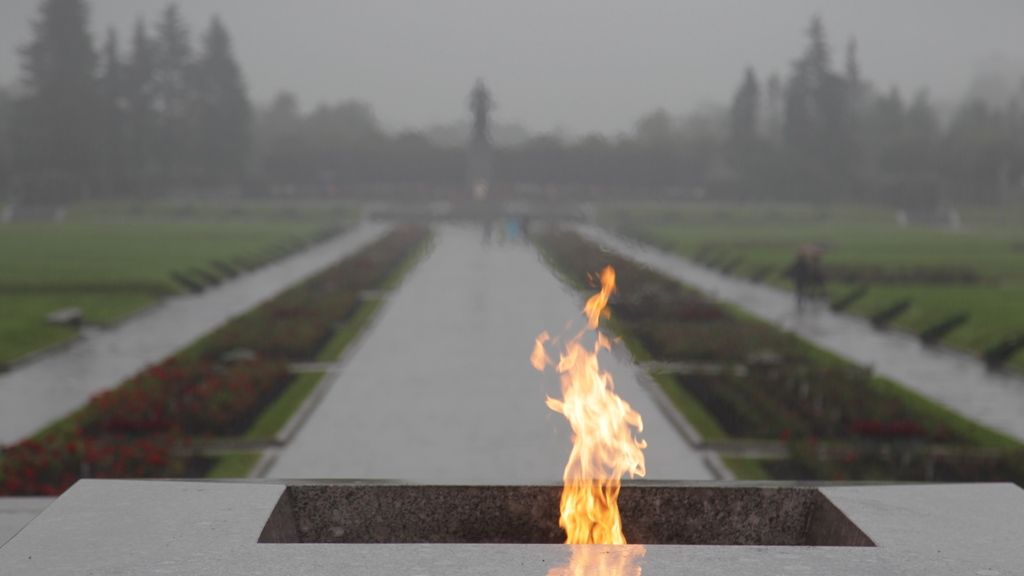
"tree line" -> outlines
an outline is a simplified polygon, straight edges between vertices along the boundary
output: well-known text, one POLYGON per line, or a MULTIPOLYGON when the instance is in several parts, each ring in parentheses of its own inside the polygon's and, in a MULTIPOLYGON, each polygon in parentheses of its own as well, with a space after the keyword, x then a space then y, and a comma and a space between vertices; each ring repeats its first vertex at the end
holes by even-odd
POLYGON ((1024 81, 1006 103, 990 103, 977 96, 969 97, 945 120, 923 90, 909 99, 898 90, 880 91, 862 77, 854 41, 848 43, 842 68, 835 66, 822 21, 814 17, 807 31, 807 45, 785 80, 774 74, 761 82, 752 68, 747 70, 729 108, 728 134, 722 150, 724 168, 713 181, 723 192, 745 197, 770 196, 806 199, 879 199, 907 205, 928 205, 965 199, 992 201, 1024 196, 1024 81))
MULTIPOLYGON (((153 24, 139 20, 125 48, 112 30, 98 48, 89 34, 87 0, 42 0, 30 43, 22 51, 22 79, 15 91, 0 91, 0 188, 22 195, 128 194, 149 195, 207 190, 284 191, 299 193, 372 194, 388 190, 419 194, 466 187, 467 149, 431 138, 429 131, 384 131, 369 104, 347 101, 303 110, 295 96, 284 92, 264 107, 251 105, 228 31, 215 17, 195 44, 177 6, 170 4, 153 24)), ((879 90, 862 76, 855 43, 847 45, 842 64, 837 64, 820 18, 813 18, 807 31, 806 45, 786 74, 759 75, 753 68, 745 71, 730 105, 703 110, 678 118, 661 109, 643 116, 629 133, 613 137, 597 133, 571 139, 541 134, 494 150, 494 184, 509 189, 551 189, 591 196, 702 196, 820 200, 867 199, 926 205, 964 199, 995 201, 1024 195, 1024 86, 1007 102, 995 104, 971 97, 949 114, 940 112, 924 91, 908 98, 898 90, 879 90)))
POLYGON ((171 3, 153 24, 138 20, 125 50, 115 30, 111 29, 97 48, 88 27, 88 5, 85 0, 43 0, 32 26, 32 40, 21 49, 21 82, 15 91, 0 93, 0 140, 3 151, 0 167, 0 183, 15 195, 38 199, 72 197, 93 194, 157 194, 177 189, 214 188, 236 185, 249 168, 252 119, 252 109, 227 28, 215 16, 195 45, 178 7, 171 3))
MULTIPOLYGON (((918 207, 962 200, 995 201, 1024 196, 1024 82, 1014 97, 999 105, 972 96, 948 114, 941 113, 923 90, 909 98, 896 89, 879 90, 861 74, 855 41, 847 44, 842 65, 837 65, 821 19, 811 18, 805 46, 786 75, 772 74, 761 80, 753 68, 745 71, 730 105, 696 112, 678 119, 662 109, 643 116, 631 132, 614 138, 597 133, 571 139, 542 134, 494 150, 494 176, 498 185, 550 188, 583 196, 624 196, 774 198, 820 201, 877 200, 918 207)), ((388 185, 457 187, 465 185, 466 151, 464 147, 439 145, 420 132, 384 133, 369 106, 353 102, 320 107, 303 114, 294 96, 284 94, 257 114, 255 159, 258 181, 277 187, 355 191, 388 185)))

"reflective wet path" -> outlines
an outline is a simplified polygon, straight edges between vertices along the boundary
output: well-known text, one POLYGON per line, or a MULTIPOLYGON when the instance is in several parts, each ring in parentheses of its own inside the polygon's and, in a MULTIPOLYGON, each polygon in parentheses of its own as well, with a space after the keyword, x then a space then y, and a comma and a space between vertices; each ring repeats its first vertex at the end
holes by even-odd
POLYGON ((825 349, 863 365, 872 366, 876 373, 894 380, 968 417, 1024 441, 1024 378, 990 372, 979 360, 957 352, 926 347, 915 337, 897 332, 876 330, 865 319, 834 313, 825 308, 797 315, 792 293, 726 276, 666 252, 622 238, 593 227, 580 227, 580 232, 603 245, 664 272, 679 280, 729 303, 734 304, 765 320, 801 336, 825 349))
POLYGON ((92 395, 117 384, 149 364, 159 361, 226 321, 357 250, 382 234, 387 228, 379 225, 363 224, 343 235, 224 283, 199 294, 171 297, 152 309, 109 330, 94 330, 67 348, 0 375, 0 444, 9 444, 32 434, 52 421, 83 405, 92 395))
MULTIPOLYGON (((571 446, 567 422, 545 406, 545 395, 560 396, 556 375, 536 373, 528 360, 535 336, 545 329, 557 335, 569 321, 580 325, 582 302, 551 274, 531 247, 517 243, 483 243, 479 228, 438 227, 433 251, 405 279, 334 381, 321 402, 267 474, 272 478, 383 478, 442 483, 558 483, 571 446)), ((644 415, 648 479, 711 479, 711 473, 638 384, 632 365, 607 353, 601 357, 602 366, 614 375, 617 392, 644 415)))

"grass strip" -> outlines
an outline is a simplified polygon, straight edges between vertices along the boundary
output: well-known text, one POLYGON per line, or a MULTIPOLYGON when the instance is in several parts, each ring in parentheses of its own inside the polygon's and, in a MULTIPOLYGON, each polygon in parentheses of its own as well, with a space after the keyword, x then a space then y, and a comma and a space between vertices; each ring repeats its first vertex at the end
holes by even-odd
POLYGON ((317 373, 308 373, 297 376, 277 398, 267 406, 243 436, 248 440, 269 440, 273 438, 310 394, 314 391, 324 375, 317 373))
POLYGON ((220 457, 207 474, 208 478, 226 479, 229 478, 243 478, 248 477, 251 471, 259 461, 261 454, 252 452, 231 454, 220 457))
POLYGON ((757 460, 742 458, 728 458, 726 457, 721 459, 725 465, 734 475, 737 480, 772 480, 774 479, 761 465, 757 460))
POLYGON ((351 343, 363 330, 381 307, 384 302, 381 298, 361 304, 347 322, 335 333, 318 354, 316 360, 320 362, 326 362, 338 359, 351 343))

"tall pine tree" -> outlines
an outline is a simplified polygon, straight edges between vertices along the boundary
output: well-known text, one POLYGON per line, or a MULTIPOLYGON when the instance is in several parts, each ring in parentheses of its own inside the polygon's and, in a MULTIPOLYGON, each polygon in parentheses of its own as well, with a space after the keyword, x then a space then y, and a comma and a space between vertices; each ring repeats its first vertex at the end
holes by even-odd
POLYGON ((774 144, 781 142, 784 118, 784 90, 782 81, 777 74, 771 74, 765 83, 762 109, 760 114, 761 122, 761 131, 767 141, 774 144))
POLYGON ((159 117, 156 147, 160 175, 165 185, 178 186, 188 184, 194 179, 196 159, 194 147, 194 137, 197 120, 194 113, 193 72, 193 56, 187 28, 176 5, 171 3, 165 10, 157 25, 154 84, 155 107, 159 117))
POLYGON ((14 102, 10 93, 0 86, 0 191, 6 190, 10 186, 13 173, 13 133, 12 126, 14 115, 14 102))
POLYGON ((96 174, 97 115, 96 55, 87 24, 88 10, 84 0, 42 0, 38 19, 33 23, 33 39, 21 50, 24 96, 18 104, 17 143, 19 170, 25 178, 29 193, 37 195, 37 199, 46 201, 88 191, 93 187, 96 174))
POLYGON ((808 44, 802 57, 795 63, 793 73, 787 85, 785 110, 784 139, 789 150, 797 185, 807 194, 819 195, 823 193, 835 194, 850 186, 852 169, 853 146, 852 129, 854 121, 851 116, 846 79, 833 72, 830 52, 823 23, 819 17, 814 17, 808 29, 808 44))
POLYGON ((115 31, 110 29, 101 52, 98 90, 100 118, 99 134, 100 154, 100 182, 104 192, 121 192, 125 177, 126 129, 125 69, 120 53, 118 38, 115 31))
POLYGON ((251 135, 252 111, 241 71, 235 59, 229 34, 219 18, 214 18, 203 40, 203 50, 195 69, 195 93, 198 122, 197 144, 200 154, 203 180, 209 184, 222 185, 238 182, 243 176, 251 147, 251 135))
POLYGON ((752 155, 756 153, 759 137, 759 114, 761 110, 761 90, 755 73, 752 68, 748 68, 744 74, 744 78, 734 97, 730 113, 730 147, 735 161, 740 169, 747 169, 752 155))
POLYGON ((160 121, 156 106, 156 94, 157 86, 156 75, 157 49, 154 41, 148 33, 144 22, 140 20, 136 22, 133 36, 131 54, 125 69, 125 81, 127 161, 132 188, 141 193, 151 193, 159 171, 158 152, 158 139, 160 131, 160 121))

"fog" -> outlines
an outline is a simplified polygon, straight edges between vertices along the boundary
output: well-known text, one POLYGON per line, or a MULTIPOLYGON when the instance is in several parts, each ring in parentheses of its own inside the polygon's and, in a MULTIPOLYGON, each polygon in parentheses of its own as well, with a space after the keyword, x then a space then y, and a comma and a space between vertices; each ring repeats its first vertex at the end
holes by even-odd
MULTIPOLYGON (((672 533, 723 541, 696 527, 707 518, 748 545, 751 532, 717 522, 728 515, 784 544, 789 527, 805 527, 795 544, 830 545, 828 533, 872 544, 833 496, 805 490, 781 506, 767 487, 747 512, 703 487, 680 499, 643 482, 1024 483, 1024 4, 1019 0, 839 0, 541 1, 0 0, 0 574, 48 573, 46 561, 78 566, 57 537, 106 507, 124 527, 210 524, 182 506, 171 519, 141 490, 206 498, 219 489, 272 495, 272 485, 106 484, 106 479, 345 479, 349 487, 303 487, 327 508, 292 490, 277 503, 259 541, 289 533, 350 539, 350 510, 380 496, 379 520, 421 528, 431 542, 515 542, 505 531, 559 523, 570 544, 645 544, 622 527, 655 509, 668 520, 699 507, 704 515, 672 533), (392 483, 500 486, 482 514, 510 506, 498 534, 412 507, 392 483), (539 513, 539 485, 564 482, 562 505, 539 513)), ((936 494, 929 517, 989 524, 1008 551, 1017 513, 936 494)), ((118 554, 101 520, 96 560, 110 572, 131 573, 154 557, 118 554)), ((203 553, 163 546, 161 554, 203 561, 203 553)), ((229 498, 251 520, 262 509, 229 498)), ((548 574, 603 572, 580 565, 548 574)), ((227 526, 228 510, 203 509, 227 526)))
MULTIPOLYGON (((747 64, 766 74, 785 74, 804 43, 804 31, 811 14, 821 14, 837 53, 850 37, 857 38, 863 71, 881 87, 898 86, 909 92, 927 86, 938 103, 961 97, 981 69, 996 67, 1017 74, 1024 68, 1024 4, 1016 0, 900 2, 872 0, 858 2, 797 0, 765 2, 703 0, 618 3, 518 1, 346 2, 311 0, 284 3, 265 0, 193 0, 180 3, 193 31, 200 30, 215 12, 228 22, 255 102, 266 102, 282 88, 295 92, 305 107, 352 98, 369 101, 387 128, 421 127, 461 118, 466 87, 483 76, 498 97, 497 119, 522 123, 535 131, 616 132, 629 129, 638 116, 660 106, 680 115, 708 103, 727 103, 747 64)), ((6 0, 0 4, 0 85, 11 86, 18 81, 18 47, 27 43, 37 1, 6 0)), ((114 25, 126 39, 135 18, 155 19, 166 0, 98 0, 93 3, 92 27, 97 41, 105 29, 114 25)))

